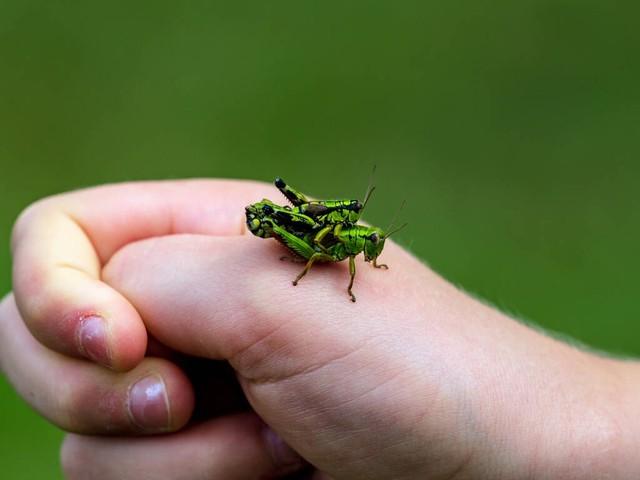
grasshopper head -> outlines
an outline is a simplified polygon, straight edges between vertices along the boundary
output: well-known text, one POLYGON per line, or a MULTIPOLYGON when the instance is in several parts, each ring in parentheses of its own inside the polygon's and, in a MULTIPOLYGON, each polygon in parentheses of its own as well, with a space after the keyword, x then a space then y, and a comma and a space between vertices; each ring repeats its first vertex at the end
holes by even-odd
POLYGON ((369 227, 365 233, 364 252, 364 258, 366 262, 374 261, 381 253, 384 247, 386 237, 382 229, 375 227, 369 227))
POLYGON ((362 211, 364 207, 363 203, 358 200, 351 200, 349 204, 346 208, 347 212, 347 219, 346 217, 347 222, 355 224, 359 219, 361 215, 362 211))
POLYGON ((267 238, 271 236, 271 229, 270 227, 273 222, 271 216, 274 212, 274 203, 264 198, 261 202, 258 202, 245 207, 246 223, 248 230, 255 235, 262 238, 267 238))

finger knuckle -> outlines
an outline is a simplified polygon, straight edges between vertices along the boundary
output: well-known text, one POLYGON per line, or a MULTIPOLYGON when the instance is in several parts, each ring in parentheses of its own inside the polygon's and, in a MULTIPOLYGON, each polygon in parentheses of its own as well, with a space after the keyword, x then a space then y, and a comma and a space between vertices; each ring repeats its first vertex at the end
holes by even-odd
POLYGON ((46 211, 53 208, 53 197, 49 197, 35 201, 22 210, 14 222, 11 235, 11 241, 12 249, 14 250, 28 232, 36 219, 46 211))

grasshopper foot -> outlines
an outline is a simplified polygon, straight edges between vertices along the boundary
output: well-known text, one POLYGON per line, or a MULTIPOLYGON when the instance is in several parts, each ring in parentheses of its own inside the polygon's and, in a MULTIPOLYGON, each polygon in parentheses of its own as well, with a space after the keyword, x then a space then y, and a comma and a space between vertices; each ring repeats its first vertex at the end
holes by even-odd
POLYGON ((372 264, 374 268, 381 268, 387 270, 390 268, 385 264, 377 264, 377 260, 378 259, 374 258, 372 264))

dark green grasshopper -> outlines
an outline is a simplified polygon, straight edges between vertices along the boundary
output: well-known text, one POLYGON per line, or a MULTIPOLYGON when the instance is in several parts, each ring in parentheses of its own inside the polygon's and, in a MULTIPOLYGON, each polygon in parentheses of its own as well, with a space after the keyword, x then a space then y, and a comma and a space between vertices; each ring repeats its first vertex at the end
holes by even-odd
POLYGON ((306 266, 293 282, 294 287, 303 276, 307 274, 315 262, 338 262, 349 258, 350 281, 347 289, 353 303, 357 299, 352 291, 355 274, 355 257, 362 252, 366 262, 372 262, 374 267, 388 269, 386 265, 377 263, 377 259, 383 250, 386 238, 405 225, 386 234, 381 228, 361 225, 336 225, 329 234, 325 234, 319 244, 317 241, 318 229, 323 230, 327 227, 317 223, 315 219, 286 207, 281 207, 266 199, 245 208, 247 226, 254 235, 264 238, 274 238, 297 255, 307 260, 306 266))
POLYGON ((276 177, 274 184, 291 203, 296 211, 312 218, 323 225, 348 224, 355 224, 359 219, 374 189, 370 188, 367 192, 364 202, 355 199, 337 200, 308 200, 305 195, 285 183, 280 177, 276 177))
POLYGON ((274 184, 293 205, 292 212, 302 214, 313 219, 317 223, 315 236, 313 242, 322 249, 324 238, 331 233, 338 238, 341 228, 354 226, 359 219, 375 188, 371 186, 367 190, 363 203, 355 199, 329 200, 310 200, 303 194, 284 182, 280 177, 276 177, 274 184))

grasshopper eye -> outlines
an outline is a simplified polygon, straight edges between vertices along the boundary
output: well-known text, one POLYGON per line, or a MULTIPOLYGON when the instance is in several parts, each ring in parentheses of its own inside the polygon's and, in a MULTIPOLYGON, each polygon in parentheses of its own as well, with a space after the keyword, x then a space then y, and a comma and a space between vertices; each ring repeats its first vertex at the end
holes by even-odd
POLYGON ((351 208, 353 211, 360 212, 363 208, 363 204, 358 200, 353 200, 351 203, 351 208))
POLYGON ((263 209, 263 213, 267 215, 271 215, 274 211, 272 207, 268 205, 264 205, 262 211, 263 209))
POLYGON ((379 236, 377 232, 374 232, 368 237, 370 241, 371 241, 375 244, 377 244, 379 240, 379 236))

